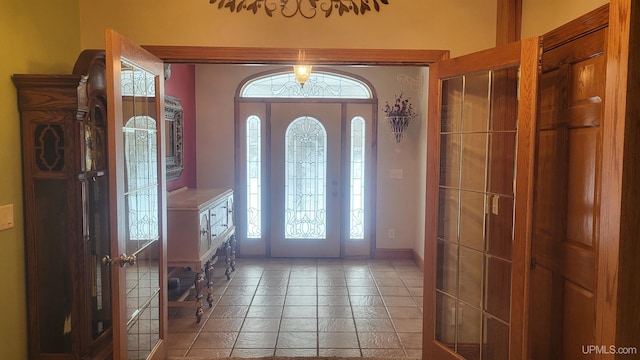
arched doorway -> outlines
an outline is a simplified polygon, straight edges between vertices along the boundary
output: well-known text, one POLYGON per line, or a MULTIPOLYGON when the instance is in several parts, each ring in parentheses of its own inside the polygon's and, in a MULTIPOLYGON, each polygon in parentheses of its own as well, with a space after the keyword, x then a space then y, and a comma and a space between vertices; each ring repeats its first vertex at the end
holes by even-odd
POLYGON ((364 80, 349 74, 327 70, 316 70, 304 86, 296 83, 289 69, 254 76, 243 82, 236 97, 236 135, 238 188, 246 191, 238 191, 236 208, 239 243, 243 253, 262 252, 273 257, 370 257, 375 243, 372 226, 375 222, 375 170, 376 148, 375 144, 377 99, 370 85, 364 80))

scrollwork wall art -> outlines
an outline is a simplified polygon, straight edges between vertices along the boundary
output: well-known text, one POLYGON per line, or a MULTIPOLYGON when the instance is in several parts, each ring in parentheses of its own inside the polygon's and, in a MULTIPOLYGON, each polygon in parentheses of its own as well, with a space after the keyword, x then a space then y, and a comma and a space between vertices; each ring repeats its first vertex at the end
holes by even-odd
POLYGON ((314 18, 318 14, 323 14, 328 17, 335 13, 342 15, 348 13, 352 13, 356 15, 362 15, 374 11, 379 12, 382 5, 388 5, 389 0, 209 0, 210 4, 217 4, 218 9, 222 9, 227 8, 231 12, 249 11, 255 14, 262 10, 269 16, 272 17, 274 12, 279 10, 282 16, 289 18, 299 15, 308 19, 314 18))

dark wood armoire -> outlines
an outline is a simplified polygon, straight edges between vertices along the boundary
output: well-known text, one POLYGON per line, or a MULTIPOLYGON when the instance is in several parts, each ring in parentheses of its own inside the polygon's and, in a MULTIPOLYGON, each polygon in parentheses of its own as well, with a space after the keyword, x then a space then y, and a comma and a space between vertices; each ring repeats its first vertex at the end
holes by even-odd
POLYGON ((28 299, 29 357, 33 359, 100 359, 109 357, 112 351, 112 318, 110 270, 101 260, 110 251, 109 232, 109 190, 107 158, 107 107, 105 83, 105 51, 89 50, 80 53, 71 75, 14 75, 13 80, 18 92, 22 139, 27 295, 28 299))

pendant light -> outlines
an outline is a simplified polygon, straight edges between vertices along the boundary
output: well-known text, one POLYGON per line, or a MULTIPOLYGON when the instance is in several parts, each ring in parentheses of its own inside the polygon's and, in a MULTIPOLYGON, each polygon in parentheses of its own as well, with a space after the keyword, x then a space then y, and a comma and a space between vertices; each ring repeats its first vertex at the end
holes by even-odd
POLYGON ((305 61, 305 54, 304 50, 299 50, 298 55, 298 61, 293 67, 295 79, 299 84, 303 87, 310 77, 312 69, 312 65, 307 64, 305 61))

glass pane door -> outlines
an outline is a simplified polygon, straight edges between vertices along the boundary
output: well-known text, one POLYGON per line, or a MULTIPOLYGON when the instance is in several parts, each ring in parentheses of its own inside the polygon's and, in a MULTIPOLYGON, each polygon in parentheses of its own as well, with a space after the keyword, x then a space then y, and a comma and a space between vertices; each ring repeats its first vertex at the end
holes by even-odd
MULTIPOLYGON (((509 349, 508 343, 496 339, 508 339, 510 320, 510 304, 512 259, 511 255, 513 206, 513 193, 516 122, 515 116, 505 117, 502 112, 491 112, 491 99, 503 95, 495 92, 500 88, 496 82, 511 78, 511 89, 517 90, 517 66, 500 70, 482 71, 447 79, 442 82, 441 150, 440 155, 442 167, 439 186, 441 210, 438 223, 438 256, 436 268, 436 314, 440 314, 436 321, 436 340, 468 359, 507 359, 509 349), (495 334, 506 335, 506 338, 496 337, 495 334)), ((517 100, 513 97, 511 106, 517 109, 517 100)))
MULTIPOLYGON (((427 237, 425 263, 433 262, 435 274, 425 277, 425 358, 452 359, 501 359, 518 358, 524 310, 524 275, 527 264, 524 259, 526 248, 526 231, 516 232, 516 228, 525 226, 528 209, 527 172, 519 177, 517 161, 527 162, 532 152, 530 130, 533 117, 525 111, 536 104, 528 96, 523 109, 520 100, 521 43, 513 44, 456 59, 442 61, 432 68, 430 94, 430 118, 435 119, 428 129, 428 168, 437 171, 427 179, 427 237)), ((534 78, 537 55, 537 41, 529 40, 526 72, 534 78)))
POLYGON ((341 196, 340 176, 341 160, 341 114, 339 105, 331 104, 273 104, 271 124, 271 149, 272 219, 271 256, 336 257, 340 256, 341 214, 340 200, 341 196))
POLYGON ((114 317, 114 354, 116 359, 153 359, 166 357, 165 333, 166 315, 164 300, 166 263, 164 256, 166 224, 165 195, 163 152, 162 82, 159 77, 163 69, 160 61, 112 31, 107 31, 107 41, 112 47, 107 52, 107 76, 114 82, 109 89, 109 103, 115 110, 109 112, 114 118, 109 127, 110 146, 109 151, 112 184, 111 209, 112 218, 117 220, 112 228, 112 253, 103 260, 112 267, 114 293, 113 303, 114 317))

